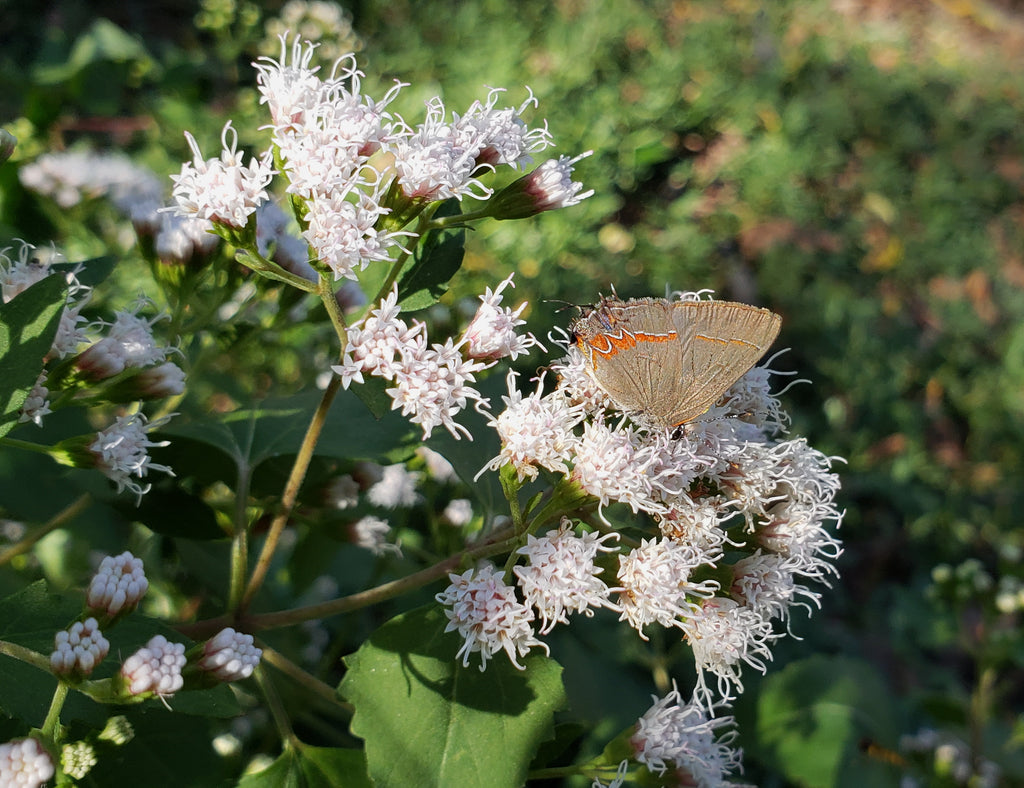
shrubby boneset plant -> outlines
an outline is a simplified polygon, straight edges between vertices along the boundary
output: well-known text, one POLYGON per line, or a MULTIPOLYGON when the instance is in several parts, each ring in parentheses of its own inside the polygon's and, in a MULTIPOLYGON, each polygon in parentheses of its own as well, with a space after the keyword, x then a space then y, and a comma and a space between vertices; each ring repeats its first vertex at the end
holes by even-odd
MULTIPOLYGON (((9 635, 0 652, 57 677, 57 689, 44 720, 0 750, 0 768, 26 785, 82 779, 110 747, 131 741, 131 734, 67 742, 60 714, 70 691, 112 705, 154 700, 173 710, 178 692, 215 693, 217 703, 234 702, 222 684, 254 677, 284 743, 284 754, 264 775, 268 785, 309 769, 379 784, 518 785, 532 776, 583 775, 597 786, 667 779, 681 785, 726 785, 741 769, 732 717, 724 713, 743 688, 743 667, 764 672, 795 605, 811 611, 835 570, 838 481, 829 458, 786 432, 787 419, 767 365, 750 370, 703 417, 672 432, 614 410, 569 334, 556 337, 545 371, 528 383, 509 369, 500 406, 481 387, 499 363, 548 349, 523 328, 525 304, 505 306, 514 277, 492 283, 462 329, 439 338, 426 316, 462 263, 462 230, 480 221, 519 219, 574 205, 592 194, 571 178, 581 156, 533 161, 554 142, 545 125, 529 126, 533 97, 507 108, 498 89, 456 114, 434 97, 417 124, 392 111, 401 82, 378 99, 365 94, 353 55, 340 58, 326 73, 313 64, 315 46, 283 37, 280 57, 255 63, 271 144, 257 156, 244 155, 229 121, 219 155, 206 159, 201 143, 185 131, 193 156, 173 178, 173 208, 165 208, 152 176, 124 160, 88 165, 101 182, 91 183, 74 160, 53 154, 21 169, 24 183, 68 206, 87 193, 108 195, 133 223, 167 307, 162 313, 146 298, 108 319, 86 319, 91 265, 67 266, 24 245, 0 265, 5 324, 24 329, 6 353, 21 369, 4 416, 3 446, 46 454, 65 466, 98 470, 139 506, 138 521, 161 534, 143 504, 160 488, 197 491, 231 545, 227 596, 220 615, 159 623, 137 609, 151 585, 139 559, 127 551, 101 559, 76 620, 58 628, 49 658, 9 635), (239 463, 237 477, 212 484, 195 469, 225 446, 218 414, 189 413, 181 428, 174 414, 202 361, 196 353, 223 321, 259 312, 259 289, 308 320, 325 313, 337 352, 314 409, 284 414, 303 425, 290 447, 239 463), (565 697, 547 638, 554 628, 605 610, 646 641, 656 630, 688 644, 698 678, 687 702, 674 685, 595 759, 571 766, 530 765, 565 697), (260 655, 335 703, 334 691, 250 634, 299 624, 322 654, 328 618, 390 601, 441 582, 434 602, 391 618, 350 657, 339 692, 352 706, 351 733, 365 741, 365 751, 303 746, 260 655), (261 589, 276 580, 301 527, 311 532, 344 521, 347 538, 397 579, 341 596, 335 578, 313 584, 296 608, 269 610, 261 589), (379 446, 345 446, 346 427, 331 406, 349 388, 378 416, 395 410, 414 427, 412 437, 379 428, 379 446), (28 438, 55 413, 78 407, 105 426, 46 444, 28 438), (458 465, 422 442, 442 434, 450 447, 487 437, 477 430, 494 431, 498 453, 458 465), (293 458, 277 499, 250 495, 257 461, 277 454, 293 458), (430 532, 404 544, 392 522, 413 506, 432 511, 430 532), (508 510, 484 511, 465 487, 497 473, 508 510), (151 635, 116 653, 106 637, 131 615, 151 635), (303 487, 315 458, 334 458, 336 471, 315 496, 303 487), (448 750, 466 758, 440 758, 438 739, 418 735, 440 727, 448 750), (220 264, 217 236, 233 259, 220 264)), ((26 537, 21 552, 92 504, 89 493, 26 537)), ((272 414, 255 408, 244 416, 257 432, 272 414)), ((673 298, 694 301, 704 293, 676 293, 673 298)))

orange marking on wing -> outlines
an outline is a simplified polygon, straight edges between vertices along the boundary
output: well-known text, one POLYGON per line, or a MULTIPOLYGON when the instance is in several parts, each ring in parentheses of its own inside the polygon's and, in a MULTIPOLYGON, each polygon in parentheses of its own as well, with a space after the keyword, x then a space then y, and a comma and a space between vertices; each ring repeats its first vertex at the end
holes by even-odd
POLYGON ((755 344, 741 339, 724 339, 700 334, 696 334, 694 338, 725 345, 734 344, 747 347, 758 347, 755 344))
POLYGON ((675 332, 664 334, 650 334, 641 332, 636 334, 628 332, 623 332, 619 334, 601 334, 589 343, 590 349, 605 360, 612 358, 621 351, 635 348, 639 342, 664 342, 674 340, 677 336, 675 332), (597 340, 603 340, 603 346, 598 346, 597 340))

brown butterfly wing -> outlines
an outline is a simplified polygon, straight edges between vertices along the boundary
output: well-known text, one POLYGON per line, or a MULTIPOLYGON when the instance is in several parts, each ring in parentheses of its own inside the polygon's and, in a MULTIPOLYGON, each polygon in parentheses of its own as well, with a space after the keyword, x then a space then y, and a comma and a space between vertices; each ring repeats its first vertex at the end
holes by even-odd
POLYGON ((591 360, 593 377, 618 408, 629 413, 648 412, 654 407, 658 392, 675 388, 676 333, 671 306, 668 302, 651 299, 640 299, 623 302, 605 299, 573 326, 578 343, 591 360), (617 342, 621 346, 609 359, 601 352, 617 342))
POLYGON ((693 420, 709 408, 743 375, 761 358, 778 335, 782 318, 768 310, 733 302, 706 301, 702 302, 682 302, 674 305, 674 322, 680 338, 678 363, 681 376, 677 384, 677 401, 674 407, 662 411, 666 426, 676 426, 693 420))

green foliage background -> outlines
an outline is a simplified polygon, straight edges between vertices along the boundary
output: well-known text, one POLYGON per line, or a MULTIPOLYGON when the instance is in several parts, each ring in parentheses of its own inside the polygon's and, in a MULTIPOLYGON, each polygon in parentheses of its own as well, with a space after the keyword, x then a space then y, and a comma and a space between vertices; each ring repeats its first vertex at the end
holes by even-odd
MULTIPOLYGON (((1020 588, 1024 497, 1024 112, 1024 19, 997 6, 966 3, 967 14, 951 16, 937 4, 907 4, 898 15, 870 2, 542 2, 367 0, 352 7, 367 92, 380 96, 397 79, 412 83, 395 103, 399 113, 418 118, 423 100, 440 93, 450 109, 465 107, 489 86, 509 88, 508 103, 516 106, 533 89, 562 154, 593 150, 576 173, 597 194, 582 205, 529 223, 491 223, 474 233, 450 303, 480 292, 514 270, 535 334, 567 321, 552 301, 591 302, 614 287, 622 297, 711 287, 722 297, 770 306, 785 318, 778 346, 792 349, 774 363, 812 381, 785 394, 796 433, 824 452, 845 458, 842 575, 811 620, 793 621, 801 641, 783 641, 767 679, 751 676, 737 711, 751 783, 782 785, 894 784, 900 770, 884 757, 904 735, 926 725, 955 731, 1021 780, 1021 610, 997 606, 998 593, 1020 588)), ((190 129, 211 156, 225 117, 233 117, 245 143, 258 145, 259 114, 251 69, 258 20, 277 6, 224 4, 204 31, 192 25, 199 8, 175 3, 53 3, 45 16, 0 3, 0 17, 16 36, 0 36, 0 110, 21 142, 17 158, 27 161, 55 144, 120 148, 159 173, 171 173, 188 154, 180 131, 190 129)), ((95 207, 60 213, 20 187, 13 165, 0 168, 0 237, 59 242, 75 260, 109 251, 113 219, 95 207)), ((301 327, 280 336, 282 354, 241 355, 217 382, 241 401, 246 392, 291 393, 326 360, 285 354, 301 327), (236 380, 254 368, 285 389, 273 392, 267 379, 236 380)), ((586 659, 555 641, 574 708, 598 715, 586 698, 607 688, 572 684, 586 659)), ((635 674, 618 722, 627 725, 643 682, 635 674)), ((127 293, 139 285, 127 264, 117 277, 127 293)))

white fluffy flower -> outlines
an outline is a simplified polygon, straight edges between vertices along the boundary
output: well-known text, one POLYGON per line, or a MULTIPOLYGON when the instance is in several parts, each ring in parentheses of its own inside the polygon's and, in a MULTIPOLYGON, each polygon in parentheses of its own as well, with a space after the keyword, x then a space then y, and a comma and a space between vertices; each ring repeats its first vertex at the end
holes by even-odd
POLYGON ((749 607, 742 606, 734 600, 722 597, 715 597, 706 600, 686 618, 682 626, 687 641, 693 651, 698 672, 698 682, 702 692, 707 693, 704 671, 708 671, 718 677, 717 689, 721 697, 731 697, 732 688, 742 692, 741 671, 743 662, 764 673, 767 669, 766 662, 771 660, 772 655, 768 644, 779 636, 773 633, 770 620, 749 607))
POLYGON ((684 704, 678 691, 675 688, 662 699, 655 698, 655 703, 638 721, 636 731, 630 740, 638 761, 662 776, 671 766, 675 784, 690 786, 694 788, 718 788, 728 784, 726 778, 739 769, 742 752, 731 747, 737 736, 736 730, 730 730, 716 739, 715 735, 720 729, 733 726, 735 720, 730 716, 711 716, 710 712, 694 700, 684 704))
POLYGON ((514 587, 505 584, 501 572, 487 563, 476 569, 470 569, 461 575, 449 574, 451 585, 436 597, 437 601, 446 606, 445 612, 449 620, 444 632, 457 631, 465 640, 455 657, 462 657, 463 667, 468 666, 471 654, 479 652, 481 656, 481 672, 485 669, 488 659, 503 649, 515 667, 523 669, 516 658, 525 656, 533 646, 541 647, 547 653, 549 648, 535 637, 532 623, 534 616, 532 609, 517 600, 514 587))
POLYGON ((467 499, 454 499, 448 503, 441 515, 443 521, 454 527, 463 527, 467 525, 472 521, 473 515, 472 502, 467 499))
POLYGON ((194 156, 192 163, 183 163, 179 175, 172 176, 174 184, 173 194, 177 202, 178 212, 186 216, 193 216, 242 229, 261 203, 269 199, 266 189, 274 173, 265 156, 263 160, 250 159, 250 164, 246 166, 237 150, 237 134, 228 121, 222 132, 223 149, 220 158, 204 160, 198 144, 192 135, 184 132, 194 156))
POLYGON ((387 541, 392 531, 390 524, 385 520, 367 514, 351 525, 351 529, 354 543, 358 546, 369 550, 376 555, 382 555, 390 551, 401 556, 401 549, 399 545, 387 541))
POLYGON ((117 417, 114 424, 98 433, 96 439, 89 447, 95 458, 97 467, 116 484, 119 492, 128 489, 140 499, 151 488, 149 484, 144 486, 131 477, 143 478, 152 470, 159 470, 174 475, 169 467, 152 462, 146 449, 169 445, 169 441, 153 442, 148 439, 147 432, 165 424, 171 417, 165 417, 149 423, 140 411, 129 415, 117 417))
POLYGON ((624 502, 635 512, 642 510, 652 513, 662 512, 664 507, 655 500, 652 478, 649 472, 657 457, 656 451, 649 445, 645 445, 639 434, 630 427, 611 429, 599 420, 585 424, 582 437, 574 445, 574 461, 573 478, 578 481, 584 490, 600 500, 602 507, 612 501, 624 502))
POLYGON ((531 347, 541 345, 530 333, 520 335, 516 333, 516 328, 526 324, 519 317, 526 307, 526 301, 515 310, 501 306, 503 289, 512 284, 513 275, 509 275, 493 292, 488 287, 484 295, 480 297, 481 304, 472 320, 464 332, 463 339, 467 346, 467 354, 472 358, 493 360, 507 357, 514 359, 528 352, 531 347))
POLYGON ((597 576, 604 571, 594 564, 599 551, 611 552, 615 549, 604 546, 602 542, 618 536, 614 533, 601 536, 591 531, 578 537, 568 523, 564 521, 560 529, 550 531, 543 537, 528 536, 528 544, 516 551, 527 558, 527 565, 514 567, 525 601, 536 609, 542 620, 540 635, 547 634, 558 623, 568 623, 568 613, 584 613, 588 616, 593 616, 593 608, 601 607, 618 608, 609 601, 610 589, 597 576))
POLYGON ((489 425, 497 431, 502 443, 501 453, 487 464, 483 470, 496 470, 509 463, 514 467, 520 480, 537 478, 539 466, 565 475, 569 472, 568 461, 572 455, 577 439, 573 431, 585 416, 582 406, 570 406, 563 395, 557 392, 545 396, 541 394, 544 378, 538 379, 537 390, 524 398, 516 387, 517 374, 511 369, 507 376, 508 396, 502 397, 506 409, 499 415, 491 418, 489 425))
POLYGON ((376 506, 392 509, 413 506, 420 500, 420 496, 416 489, 422 475, 420 472, 410 471, 402 463, 383 467, 381 479, 371 486, 367 493, 368 500, 376 506))
POLYGON ((718 588, 717 582, 709 580, 698 583, 691 582, 690 576, 694 569, 706 563, 713 563, 715 556, 671 540, 643 540, 641 546, 620 557, 618 578, 621 589, 619 593, 620 620, 625 620, 646 640, 643 629, 647 624, 656 622, 664 627, 683 627, 683 619, 698 609, 700 599, 712 596, 718 588))

